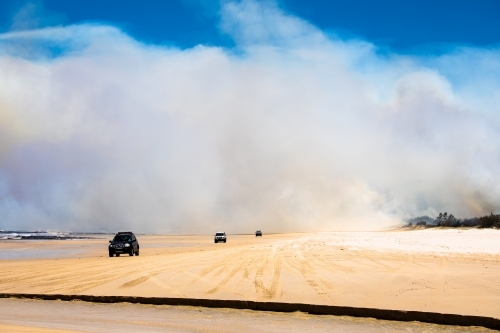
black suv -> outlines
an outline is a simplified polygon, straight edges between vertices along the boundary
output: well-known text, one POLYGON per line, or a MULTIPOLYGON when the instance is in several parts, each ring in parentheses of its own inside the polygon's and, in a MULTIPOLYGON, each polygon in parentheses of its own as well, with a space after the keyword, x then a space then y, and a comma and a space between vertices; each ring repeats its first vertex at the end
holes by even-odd
POLYGON ((109 241, 110 245, 109 246, 109 256, 112 257, 115 253, 117 257, 122 253, 126 253, 133 257, 134 253, 137 257, 139 254, 139 244, 137 239, 132 232, 119 232, 115 235, 114 239, 109 241))
POLYGON ((255 236, 258 237, 256 236, 261 236, 262 238, 262 231, 258 230, 255 232, 255 236))

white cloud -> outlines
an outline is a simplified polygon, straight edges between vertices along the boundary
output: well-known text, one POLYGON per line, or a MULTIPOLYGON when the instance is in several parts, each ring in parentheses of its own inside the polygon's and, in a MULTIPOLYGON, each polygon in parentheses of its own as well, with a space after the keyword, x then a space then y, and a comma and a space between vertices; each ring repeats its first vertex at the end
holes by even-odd
POLYGON ((430 58, 377 54, 376 47, 368 42, 339 40, 328 36, 307 22, 283 12, 274 5, 245 1, 223 5, 221 27, 236 39, 236 49, 199 46, 188 50, 141 44, 113 27, 86 24, 0 34, 0 216, 3 229, 113 230, 131 228, 140 232, 156 231, 209 233, 216 229, 243 232, 261 228, 269 231, 375 229, 393 224, 402 217, 446 211, 465 217, 499 210, 500 182, 496 174, 500 166, 499 79, 499 50, 468 49, 430 58), (55 57, 45 51, 55 47, 62 51, 55 57))

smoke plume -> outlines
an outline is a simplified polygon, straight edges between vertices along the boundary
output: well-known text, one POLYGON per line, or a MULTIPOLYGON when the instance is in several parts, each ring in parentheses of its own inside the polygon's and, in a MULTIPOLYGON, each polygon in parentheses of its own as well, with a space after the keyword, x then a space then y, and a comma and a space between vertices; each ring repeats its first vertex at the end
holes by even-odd
POLYGON ((5 32, 0 37, 0 227, 4 229, 51 229, 81 231, 132 229, 137 232, 173 232, 210 233, 219 228, 227 232, 341 230, 374 230, 396 224, 401 218, 447 211, 461 218, 500 211, 500 48, 453 47, 447 54, 431 56, 406 55, 382 51, 369 41, 340 39, 271 4, 246 1, 225 3, 221 9, 220 28, 235 40, 234 49, 201 45, 187 49, 141 43, 112 25, 82 24, 5 32))

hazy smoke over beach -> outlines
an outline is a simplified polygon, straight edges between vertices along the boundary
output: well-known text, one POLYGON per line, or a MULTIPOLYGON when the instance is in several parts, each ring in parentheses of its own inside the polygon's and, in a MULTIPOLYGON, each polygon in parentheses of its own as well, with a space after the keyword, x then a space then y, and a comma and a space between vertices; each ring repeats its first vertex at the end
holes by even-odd
POLYGON ((132 228, 135 232, 211 232, 221 228, 229 232, 252 231, 259 228, 272 231, 377 229, 400 222, 400 218, 447 211, 460 218, 500 211, 500 50, 457 47, 445 55, 420 57, 395 54, 362 40, 341 40, 270 4, 227 2, 221 9, 221 29, 236 40, 234 49, 204 46, 185 49, 140 43, 113 26, 86 24, 8 32, 0 35, 0 227, 4 229, 48 229, 94 231, 132 228))

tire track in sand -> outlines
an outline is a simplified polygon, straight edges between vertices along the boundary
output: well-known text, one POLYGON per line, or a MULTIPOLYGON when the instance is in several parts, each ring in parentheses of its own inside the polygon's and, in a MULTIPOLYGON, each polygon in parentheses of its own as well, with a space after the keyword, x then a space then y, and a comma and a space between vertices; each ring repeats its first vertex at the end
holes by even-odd
MULTIPOLYGON (((263 298, 271 299, 275 297, 277 293, 280 284, 283 255, 275 256, 276 249, 274 249, 273 253, 265 259, 264 264, 259 267, 255 276, 254 281, 255 288, 257 294, 262 294, 263 298), (263 277, 266 270, 271 272, 270 262, 270 258, 274 257, 273 276, 270 287, 266 288, 263 282, 263 277)), ((281 251, 284 249, 280 249, 280 253, 281 251)))
MULTIPOLYGON (((208 291, 206 293, 211 294, 215 293, 225 286, 229 281, 238 272, 242 270, 246 263, 244 262, 240 262, 240 264, 234 267, 231 270, 217 285, 208 291)), ((218 275, 220 274, 216 274, 216 276, 218 275)), ((226 268, 222 269, 225 270, 226 268)))
POLYGON ((297 257, 299 261, 299 270, 301 274, 306 281, 315 291, 320 297, 328 299, 330 301, 332 301, 331 297, 328 294, 326 290, 322 287, 320 285, 316 280, 315 276, 317 276, 315 269, 313 268, 308 259, 306 259, 304 254, 303 254, 302 250, 298 249, 296 251, 297 257))
POLYGON ((146 275, 141 276, 137 278, 127 282, 119 286, 118 289, 124 289, 133 287, 138 285, 154 277, 160 273, 162 271, 160 270, 161 271, 156 271, 148 274, 146 275))

